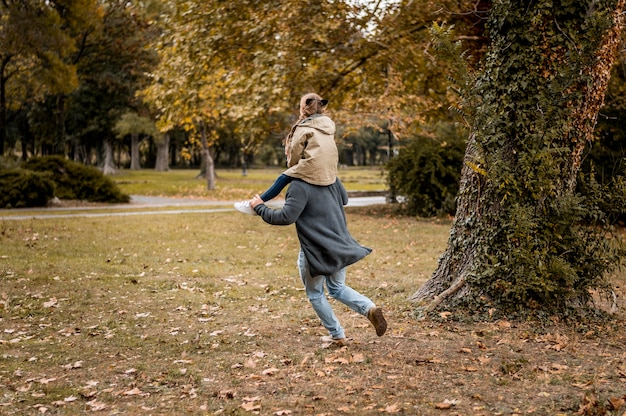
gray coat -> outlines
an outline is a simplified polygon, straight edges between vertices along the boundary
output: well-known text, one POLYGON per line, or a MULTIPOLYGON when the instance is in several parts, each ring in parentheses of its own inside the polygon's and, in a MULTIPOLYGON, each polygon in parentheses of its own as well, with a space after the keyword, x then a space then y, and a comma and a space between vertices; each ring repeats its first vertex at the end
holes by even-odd
POLYGON ((372 250, 359 244, 348 231, 344 208, 348 201, 348 195, 339 178, 330 186, 316 186, 298 179, 293 181, 287 190, 285 203, 282 209, 274 210, 262 204, 255 207, 255 211, 269 224, 276 225, 288 225, 295 222, 297 233, 301 247, 306 257, 312 275, 330 275, 368 255, 372 250))

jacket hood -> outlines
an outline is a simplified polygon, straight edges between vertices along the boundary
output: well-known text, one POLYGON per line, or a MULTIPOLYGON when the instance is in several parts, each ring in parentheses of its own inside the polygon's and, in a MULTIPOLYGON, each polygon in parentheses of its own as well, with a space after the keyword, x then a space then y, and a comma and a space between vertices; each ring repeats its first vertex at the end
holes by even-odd
POLYGON ((320 114, 315 114, 305 119, 297 125, 300 127, 306 127, 315 129, 326 135, 334 135, 336 130, 335 124, 331 118, 327 116, 320 114))

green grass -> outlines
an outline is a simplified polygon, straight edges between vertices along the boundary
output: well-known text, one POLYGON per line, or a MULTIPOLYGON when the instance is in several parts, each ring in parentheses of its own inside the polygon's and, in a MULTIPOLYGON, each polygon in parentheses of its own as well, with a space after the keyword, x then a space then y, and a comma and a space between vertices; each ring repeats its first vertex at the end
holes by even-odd
MULTIPOLYGON (((232 413, 254 385, 242 375, 241 370, 258 361, 259 370, 284 367, 286 360, 299 364, 318 341, 321 330, 302 291, 295 265, 299 245, 293 227, 270 227, 258 218, 232 213, 161 215, 9 221, 0 221, 0 349, 0 401, 6 414, 34 413, 38 405, 68 414, 89 410, 95 399, 109 410, 133 413, 137 406, 158 409, 160 414, 215 412, 226 406, 232 413), (221 390, 238 390, 237 405, 219 398, 221 390), (308 346, 302 351, 284 342, 294 336, 302 337, 308 346), (131 395, 136 387, 142 394, 131 395)), ((350 284, 400 316, 411 313, 405 298, 433 269, 444 245, 449 224, 405 218, 396 219, 361 208, 348 210, 353 236, 376 249, 372 254, 350 269, 350 284)), ((365 324, 340 307, 338 311, 348 330, 355 335, 365 324)), ((287 390, 276 397, 275 407, 288 397, 287 390)))
MULTIPOLYGON (((281 169, 248 169, 246 177, 240 169, 233 170, 217 169, 216 189, 208 191, 206 179, 198 178, 199 170, 183 169, 185 170, 171 170, 167 172, 157 172, 153 170, 143 170, 135 171, 125 170, 112 177, 124 193, 132 195, 139 195, 198 198, 229 201, 248 198, 267 189, 282 171, 281 169)), ((348 191, 383 191, 387 189, 385 174, 379 166, 374 168, 340 168, 338 175, 348 191)))
MULTIPOLYGON (((294 226, 271 227, 257 217, 228 212, 162 214, 157 208, 147 215, 5 220, 8 211, 0 213, 0 413, 8 415, 38 414, 227 415, 350 414, 358 415, 401 414, 574 414, 587 402, 588 414, 622 415, 624 409, 600 414, 608 399, 623 399, 625 335, 621 318, 605 327, 588 327, 582 332, 555 324, 548 328, 522 322, 471 323, 442 319, 416 320, 409 296, 431 275, 447 243, 450 222, 394 216, 389 205, 345 209, 352 236, 375 251, 348 269, 348 283, 383 307, 390 326, 384 337, 378 338, 365 318, 330 300, 352 343, 341 350, 325 349, 319 337, 326 335, 304 294, 295 264, 299 246, 294 226), (597 397, 598 407, 592 409, 584 397, 597 397), (447 400, 455 403, 447 412, 447 400)), ((127 193, 209 198, 201 180, 193 179, 193 171, 138 171, 115 176, 127 193)), ((240 172, 219 172, 219 200, 242 198, 267 187, 280 171, 253 170, 243 179, 240 172)), ((377 186, 377 171, 348 170, 340 174, 352 191, 377 186)), ((623 275, 615 275, 615 290, 623 307, 623 275)))

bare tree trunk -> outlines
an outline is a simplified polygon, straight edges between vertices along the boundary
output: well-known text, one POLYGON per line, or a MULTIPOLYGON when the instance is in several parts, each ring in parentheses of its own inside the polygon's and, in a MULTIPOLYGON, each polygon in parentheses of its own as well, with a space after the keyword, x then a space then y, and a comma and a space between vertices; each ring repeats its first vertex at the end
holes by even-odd
POLYGON ((208 144, 206 124, 203 120, 200 122, 201 144, 201 169, 200 173, 197 177, 205 178, 207 181, 207 190, 215 190, 215 179, 216 177, 215 173, 214 160, 211 154, 210 148, 208 144))
POLYGON ((216 186, 216 178, 214 160, 211 154, 210 149, 206 149, 206 159, 207 163, 206 166, 206 170, 207 190, 215 190, 216 186))
POLYGON ((169 171, 168 161, 169 163, 169 146, 170 138, 169 134, 164 134, 161 139, 157 141, 157 154, 155 166, 155 171, 169 171))
POLYGON ((110 139, 104 139, 104 160, 102 172, 106 175, 112 175, 117 173, 114 162, 114 156, 112 144, 110 139))
POLYGON ((139 142, 140 144, 139 136, 136 132, 131 135, 131 159, 130 170, 140 170, 140 163, 139 142))
MULTIPOLYGON (((536 12, 546 32, 541 44, 524 45, 527 40, 508 34, 516 28, 499 13, 491 12, 492 19, 498 19, 499 24, 491 40, 500 39, 499 47, 491 45, 483 72, 479 111, 469 139, 461 175, 456 214, 451 229, 448 245, 430 279, 411 296, 411 300, 425 303, 427 311, 443 305, 452 307, 457 299, 478 298, 493 289, 478 285, 472 278, 504 259, 491 258, 485 263, 494 242, 490 237, 512 217, 500 217, 505 205, 510 209, 516 202, 529 206, 536 204, 535 212, 541 213, 547 202, 541 194, 523 189, 518 192, 526 198, 519 201, 506 200, 507 195, 515 198, 515 192, 503 193, 502 188, 507 186, 511 178, 495 182, 492 169, 494 165, 505 166, 505 172, 526 172, 519 167, 537 153, 523 154, 529 148, 536 145, 540 150, 557 149, 559 158, 550 168, 550 198, 562 198, 574 193, 584 147, 592 138, 597 115, 601 107, 620 40, 621 23, 623 16, 624 0, 616 0, 609 10, 597 11, 590 1, 587 16, 591 22, 590 14, 606 12, 612 19, 608 29, 603 28, 595 33, 596 38, 580 36, 587 44, 581 45, 581 39, 573 42, 562 30, 556 17, 544 19, 537 4, 510 6, 514 17, 524 16, 523 24, 533 21, 536 12), (517 58, 523 58, 525 54, 537 67, 527 68, 521 77, 514 64, 517 58), (562 59, 574 69, 563 82, 551 81, 563 76, 560 66, 554 64, 554 59, 562 59), (523 96, 507 102, 501 90, 532 92, 521 105, 523 96), (486 131, 500 137, 499 141, 484 137, 486 131), (517 131, 532 132, 529 136, 515 136, 517 131), (594 48, 585 50, 585 46, 594 44, 595 40, 602 40, 594 48), (544 58, 554 51, 560 51, 551 59, 544 58), (511 67, 511 74, 506 73, 505 64, 511 67), (492 91, 496 91, 490 99, 484 96, 492 91), (498 130, 500 125, 505 126, 510 130, 498 130), (550 97, 538 102, 537 97, 550 97), (537 129, 545 129, 544 133, 537 133, 537 129), (545 141, 537 143, 537 137, 545 141), (534 89, 525 89, 530 84, 534 89), (559 131, 555 135, 550 129, 559 131), (554 114, 560 118, 550 118, 554 114)), ((526 178, 521 176, 519 184, 529 186, 526 178)), ((513 285, 517 282, 506 282, 506 276, 497 276, 500 280, 513 285)), ((534 167, 536 171, 542 167, 538 164, 534 167)), ((533 30, 530 23, 526 31, 533 30)))

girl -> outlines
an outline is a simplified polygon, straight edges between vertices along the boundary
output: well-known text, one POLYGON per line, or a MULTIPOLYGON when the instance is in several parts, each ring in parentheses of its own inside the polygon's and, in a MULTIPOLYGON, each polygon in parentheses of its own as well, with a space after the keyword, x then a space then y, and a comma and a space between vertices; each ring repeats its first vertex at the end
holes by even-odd
MULTIPOLYGON (((324 114, 328 102, 315 93, 308 93, 300 98, 300 116, 298 120, 292 127, 289 134, 285 140, 285 151, 288 169, 279 176, 271 187, 259 197, 265 202, 275 198, 295 177, 313 185, 326 186, 333 184, 336 180, 337 175, 338 153, 334 138, 335 130, 335 125, 331 118, 324 114)), ((244 213, 251 215, 257 215, 250 205, 250 200, 234 203, 235 208, 244 213)))

